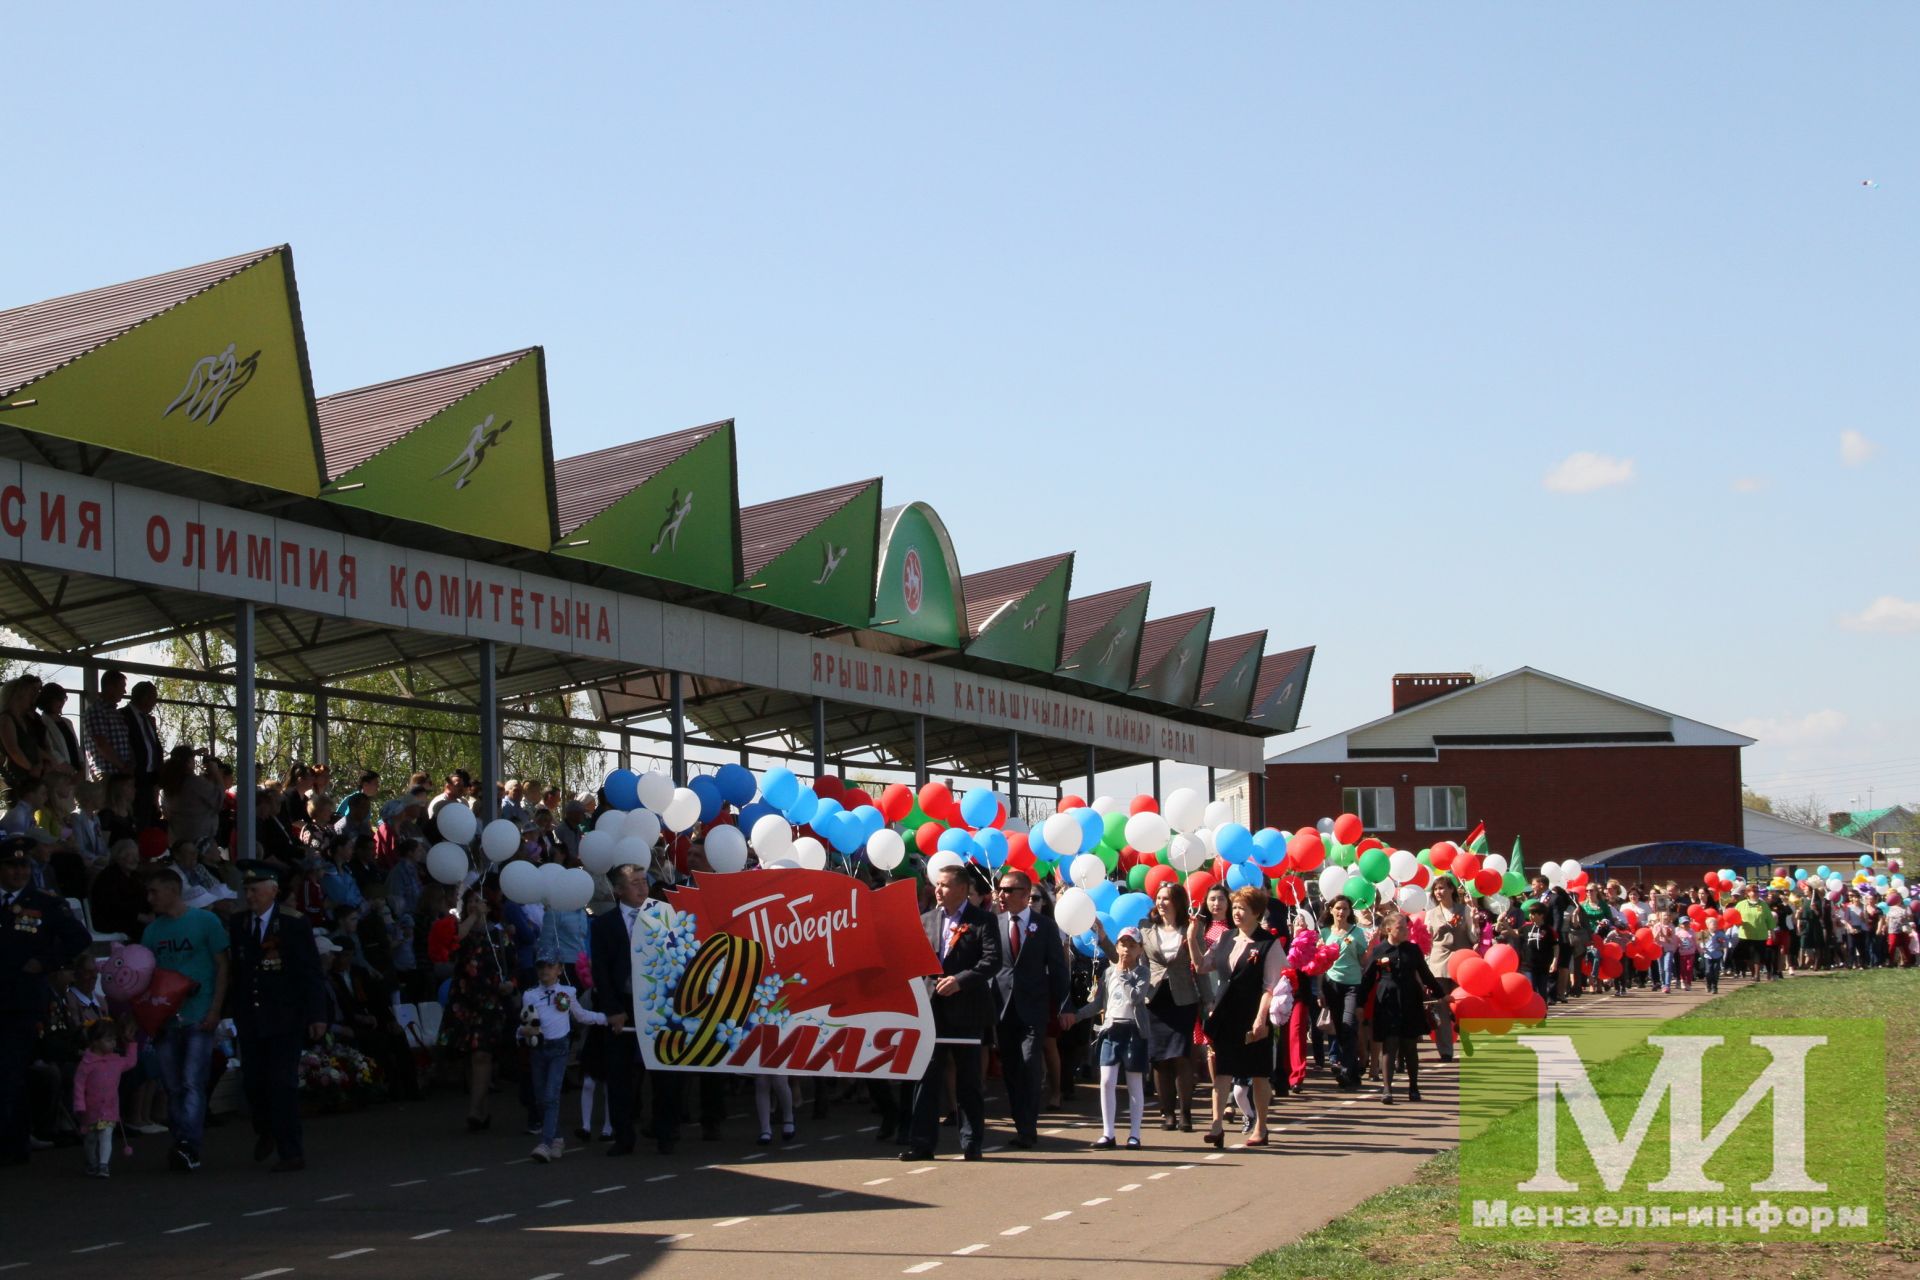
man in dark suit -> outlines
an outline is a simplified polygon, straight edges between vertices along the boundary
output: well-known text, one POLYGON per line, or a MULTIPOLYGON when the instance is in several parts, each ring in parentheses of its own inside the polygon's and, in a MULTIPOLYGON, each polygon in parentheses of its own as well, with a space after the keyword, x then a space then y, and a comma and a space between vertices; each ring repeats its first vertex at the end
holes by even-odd
POLYGON ((236 1025, 245 1089, 255 1133, 254 1159, 261 1160, 278 1150, 274 1173, 305 1169, 298 1098, 298 1059, 307 1040, 321 1038, 328 1030, 326 989, 312 928, 301 916, 276 910, 279 882, 275 870, 265 862, 242 863, 247 909, 229 918, 231 969, 229 1013, 236 1025))
MULTIPOLYGON (((595 915, 590 922, 589 945, 597 1011, 608 1015, 610 1033, 607 1055, 608 1118, 615 1139, 605 1154, 612 1156, 631 1154, 635 1145, 635 1114, 640 1072, 637 1039, 629 1029, 636 1023, 632 978, 631 940, 648 893, 647 873, 636 864, 623 864, 608 870, 608 880, 616 899, 614 909, 595 915)), ((671 1139, 662 1139, 662 1151, 670 1149, 671 1139)))
POLYGON ((29 850, 35 842, 29 836, 13 836, 0 843, 0 1165, 26 1163, 30 1147, 31 1123, 26 1074, 30 1055, 52 998, 48 974, 66 966, 91 944, 89 932, 71 915, 64 901, 33 888, 29 850))
POLYGON ((141 681, 133 686, 128 703, 121 713, 126 725, 130 752, 129 763, 135 786, 133 817, 141 827, 155 825, 159 822, 158 799, 159 773, 165 760, 158 729, 153 713, 158 700, 157 688, 151 681, 141 681))
POLYGON ((999 873, 996 889, 1000 911, 995 917, 1002 949, 1002 963, 993 980, 998 1011, 997 1045, 1015 1127, 1014 1147, 1030 1148, 1038 1144, 1038 1113, 1044 1091, 1044 1053, 1049 1028, 1058 1020, 1069 993, 1069 974, 1060 932, 1051 919, 1031 908, 1033 882, 1025 872, 1008 866, 999 873))
POLYGON ((949 866, 934 876, 935 909, 922 916, 927 936, 942 965, 942 975, 931 983, 931 1001, 937 1041, 926 1071, 915 1091, 910 1146, 900 1157, 904 1160, 930 1159, 938 1144, 938 1121, 948 1064, 953 1063, 963 1158, 980 1159, 985 1120, 980 1080, 980 1038, 992 1027, 994 1008, 992 983, 1001 966, 1001 943, 994 916, 969 902, 967 876, 963 868, 949 866))

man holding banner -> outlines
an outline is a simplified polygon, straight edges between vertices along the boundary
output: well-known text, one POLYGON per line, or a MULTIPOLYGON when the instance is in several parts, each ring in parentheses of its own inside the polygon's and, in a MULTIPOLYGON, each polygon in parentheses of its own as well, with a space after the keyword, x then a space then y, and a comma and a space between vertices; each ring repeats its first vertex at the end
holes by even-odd
POLYGON ((994 983, 1002 967, 1000 933, 994 916, 969 902, 967 874, 959 867, 945 867, 933 877, 936 907, 922 916, 928 940, 941 963, 941 973, 929 986, 937 1044, 915 1092, 910 1145, 900 1158, 914 1162, 931 1158, 938 1144, 938 1122, 948 1063, 953 1063, 963 1158, 979 1160, 985 1124, 980 1072, 980 1036, 994 1024, 994 983))

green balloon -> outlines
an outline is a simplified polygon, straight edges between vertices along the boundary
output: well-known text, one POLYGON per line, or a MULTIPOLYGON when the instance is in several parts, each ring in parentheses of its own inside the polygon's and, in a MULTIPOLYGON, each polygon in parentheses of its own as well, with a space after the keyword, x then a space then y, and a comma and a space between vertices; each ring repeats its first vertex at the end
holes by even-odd
POLYGON ((1046 860, 1037 860, 1034 869, 1036 876, 1043 881, 1049 878, 1054 874, 1054 863, 1046 860))
POLYGON ((1379 849, 1371 849, 1358 858, 1358 867, 1361 874, 1367 881, 1377 884, 1385 880, 1390 873, 1390 864, 1388 856, 1379 849))
POLYGON ((1374 883, 1359 875, 1355 875, 1348 878, 1341 891, 1352 903, 1356 910, 1370 905, 1375 900, 1376 890, 1374 883))
POLYGON ((1118 866, 1119 850, 1111 846, 1103 844, 1096 848, 1093 852, 1100 857, 1109 875, 1115 872, 1118 866))
POLYGON ((1526 879, 1517 871, 1509 870, 1504 875, 1500 892, 1504 895, 1510 897, 1518 897, 1528 892, 1528 886, 1526 879))
POLYGON ((1117 812, 1104 815, 1104 832, 1103 843, 1118 849, 1125 847, 1125 830, 1127 815, 1117 812))
POLYGON ((1423 848, 1417 852, 1416 859, 1420 864, 1432 869, 1431 851, 1430 848, 1423 848))
POLYGON ((919 827, 932 819, 921 808, 916 797, 908 814, 902 819, 901 824, 908 833, 916 831, 919 827))
POLYGON ((1128 873, 1127 882, 1130 890, 1136 892, 1143 891, 1149 867, 1141 864, 1135 864, 1128 873))

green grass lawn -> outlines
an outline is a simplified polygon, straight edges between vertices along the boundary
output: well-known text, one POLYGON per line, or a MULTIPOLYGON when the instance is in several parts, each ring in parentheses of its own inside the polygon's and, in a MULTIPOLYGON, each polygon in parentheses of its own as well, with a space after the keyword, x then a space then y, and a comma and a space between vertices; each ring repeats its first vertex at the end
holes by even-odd
POLYGON ((1477 1280, 1513 1280, 1546 1272, 1592 1280, 1639 1274, 1710 1277, 1751 1276, 1785 1280, 1912 1273, 1920 1261, 1920 1171, 1908 1155, 1914 1134, 1920 1063, 1920 969, 1800 978, 1742 987, 1673 1020, 1676 1027, 1695 1017, 1784 1018, 1878 1018, 1885 1019, 1887 1080, 1862 1083, 1862 1100, 1884 1099, 1887 1111, 1886 1244, 1651 1244, 1633 1254, 1612 1246, 1542 1242, 1462 1243, 1458 1229, 1457 1155, 1450 1150, 1423 1165, 1411 1181, 1370 1198, 1317 1231, 1228 1273, 1228 1280, 1435 1280, 1472 1275, 1477 1280))

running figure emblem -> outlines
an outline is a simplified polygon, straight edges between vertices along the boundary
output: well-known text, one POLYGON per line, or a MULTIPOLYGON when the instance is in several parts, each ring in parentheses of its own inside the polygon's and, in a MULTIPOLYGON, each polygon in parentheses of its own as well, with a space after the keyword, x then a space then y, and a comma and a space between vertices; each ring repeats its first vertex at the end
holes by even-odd
POLYGON ((691 510, 694 498, 694 490, 688 490, 683 498, 676 488, 670 501, 668 511, 655 542, 650 551, 650 555, 658 555, 664 548, 670 551, 677 551, 677 538, 683 524, 691 510))
POLYGON ((1050 602, 1043 601, 1036 606, 1032 614, 1024 623, 1022 627, 1022 631, 1032 631, 1042 619, 1049 608, 1050 602))
POLYGON ((257 350, 243 360, 235 360, 236 345, 230 342, 222 352, 202 358, 193 365, 183 389, 162 413, 162 419, 183 408, 188 420, 204 420, 205 425, 212 425, 226 406, 254 378, 261 352, 257 350))
POLYGON ((837 548, 828 539, 823 543, 824 553, 824 565, 820 576, 815 579, 812 585, 825 585, 834 574, 850 548, 845 546, 837 548))
POLYGON ((487 449, 498 443, 500 438, 513 424, 511 418, 497 427, 493 427, 494 415, 490 414, 474 427, 463 450, 445 467, 432 477, 437 479, 458 471, 454 486, 456 490, 464 488, 483 461, 487 449))
POLYGON ((1126 640, 1130 633, 1130 628, 1123 626, 1116 630, 1110 639, 1103 653, 1094 665, 1103 665, 1114 660, 1117 656, 1120 645, 1126 640))

